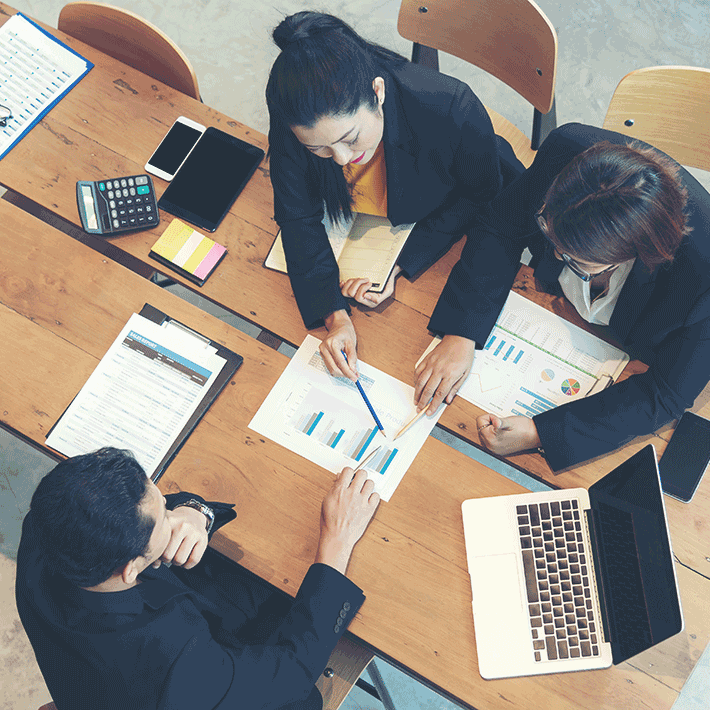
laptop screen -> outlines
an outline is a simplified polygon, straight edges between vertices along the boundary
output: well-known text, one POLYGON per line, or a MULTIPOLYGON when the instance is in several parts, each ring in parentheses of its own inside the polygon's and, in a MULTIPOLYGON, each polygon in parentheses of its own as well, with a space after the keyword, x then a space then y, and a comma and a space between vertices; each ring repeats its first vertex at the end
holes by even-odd
POLYGON ((614 664, 620 663, 682 630, 683 622, 654 447, 648 445, 591 487, 589 493, 596 534, 596 549, 614 664))

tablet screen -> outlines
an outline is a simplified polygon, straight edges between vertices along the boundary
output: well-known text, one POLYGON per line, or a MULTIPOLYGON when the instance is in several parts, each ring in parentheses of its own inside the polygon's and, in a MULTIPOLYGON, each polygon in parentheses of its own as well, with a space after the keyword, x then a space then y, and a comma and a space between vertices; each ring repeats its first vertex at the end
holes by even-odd
POLYGON ((158 204, 160 208, 201 228, 211 232, 215 230, 264 157, 264 151, 222 131, 209 126, 165 191, 158 204))

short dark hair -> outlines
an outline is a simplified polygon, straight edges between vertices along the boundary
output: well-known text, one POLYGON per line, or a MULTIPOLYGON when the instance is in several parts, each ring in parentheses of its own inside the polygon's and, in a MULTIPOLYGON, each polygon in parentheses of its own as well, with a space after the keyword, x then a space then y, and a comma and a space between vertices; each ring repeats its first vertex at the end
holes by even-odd
MULTIPOLYGON (((289 131, 291 126, 311 127, 323 116, 350 116, 366 105, 373 112, 379 103, 372 85, 373 80, 388 68, 408 61, 400 55, 364 39, 345 22, 329 14, 307 11, 302 11, 285 18, 273 31, 273 40, 281 50, 272 67, 266 89, 266 99, 270 117, 270 133, 289 131)), ((320 158, 308 152, 309 165, 317 174, 321 192, 330 218, 336 220, 351 216, 351 199, 342 170, 333 160, 320 158)))
POLYGON ((678 165, 666 155, 637 142, 622 146, 604 141, 592 146, 574 158, 555 179, 547 192, 543 213, 548 229, 547 236, 558 250, 591 263, 602 264, 618 264, 637 257, 651 270, 660 264, 671 262, 683 238, 690 230, 686 211, 687 192, 680 179, 678 165))
POLYGON ((156 521, 143 513, 140 506, 148 491, 148 480, 144 470, 129 451, 106 447, 92 453, 73 457, 61 462, 40 481, 31 501, 31 510, 39 536, 42 556, 49 570, 82 587, 91 587, 102 583, 128 562, 145 554, 156 521))

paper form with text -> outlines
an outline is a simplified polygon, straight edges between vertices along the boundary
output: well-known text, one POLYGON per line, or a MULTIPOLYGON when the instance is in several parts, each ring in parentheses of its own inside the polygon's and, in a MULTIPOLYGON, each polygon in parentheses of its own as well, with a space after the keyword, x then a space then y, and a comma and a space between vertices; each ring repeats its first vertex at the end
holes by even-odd
POLYGON ((443 406, 432 418, 424 417, 394 443, 393 438, 414 413, 414 388, 359 360, 358 365, 360 381, 387 433, 387 440, 378 430, 354 383, 344 378, 333 377, 328 372, 318 349, 320 340, 308 335, 250 423, 250 428, 334 473, 338 473, 345 466, 356 467, 375 447, 381 446, 380 451, 366 467, 369 476, 375 483, 375 489, 385 501, 389 500, 443 411, 443 406))
POLYGON ((0 127, 0 159, 86 74, 93 65, 20 13, 9 19, 0 29, 0 105, 7 107, 12 114, 5 127, 0 127))
MULTIPOLYGON (((595 392, 613 383, 629 361, 629 355, 516 293, 511 292, 482 350, 476 350, 473 367, 457 395, 489 412, 500 416, 521 415, 531 418, 537 414, 590 394, 593 388, 595 392)), ((441 341, 436 337, 422 357, 429 353, 441 341)))
POLYGON ((133 314, 85 384, 47 437, 47 445, 67 456, 84 454, 105 446, 130 449, 148 476, 152 475, 206 396, 226 362, 206 338, 199 339, 185 329, 168 321, 160 325, 137 314, 133 314))

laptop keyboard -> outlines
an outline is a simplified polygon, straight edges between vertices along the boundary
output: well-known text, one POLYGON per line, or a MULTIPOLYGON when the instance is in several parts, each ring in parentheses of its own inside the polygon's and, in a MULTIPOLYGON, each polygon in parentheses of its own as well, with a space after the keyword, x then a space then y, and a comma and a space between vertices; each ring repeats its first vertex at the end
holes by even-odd
POLYGON ((592 601, 590 573, 592 566, 585 549, 584 535, 582 531, 582 513, 576 499, 516 506, 526 584, 534 658, 540 662, 600 655, 598 626, 592 601))

